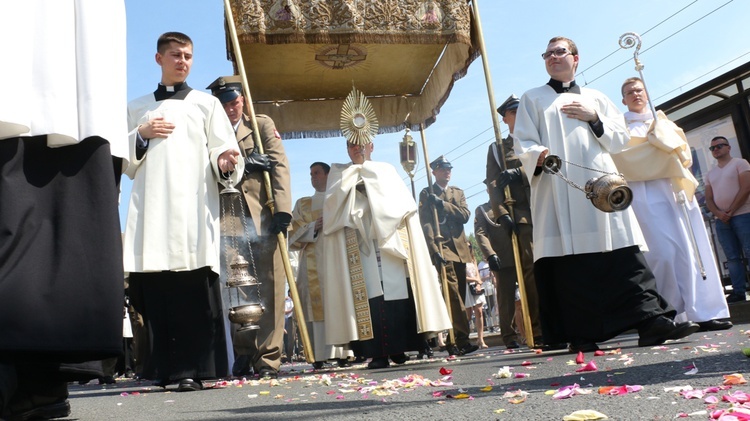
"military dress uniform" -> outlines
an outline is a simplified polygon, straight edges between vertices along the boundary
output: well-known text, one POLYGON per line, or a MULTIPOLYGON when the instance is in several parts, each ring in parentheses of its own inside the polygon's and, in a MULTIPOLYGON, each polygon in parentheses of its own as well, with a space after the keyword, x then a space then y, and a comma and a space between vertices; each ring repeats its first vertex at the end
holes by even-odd
MULTIPOLYGON (((514 144, 513 137, 509 136, 502 141, 502 149, 495 142, 489 145, 486 168, 486 182, 488 190, 490 210, 480 217, 477 213, 475 220, 475 234, 486 259, 496 253, 500 259, 500 270, 495 269, 498 285, 498 302, 500 307, 501 331, 506 347, 514 340, 515 332, 509 333, 504 332, 510 327, 515 305, 515 291, 517 280, 511 230, 516 231, 527 302, 531 320, 535 345, 540 345, 542 332, 539 317, 539 303, 534 273, 533 244, 533 235, 530 202, 530 187, 520 161, 516 156, 513 149, 514 144), (511 197, 514 201, 512 218, 506 200, 505 189, 497 182, 506 168, 510 170, 518 169, 521 173, 508 183, 511 197), (480 242, 477 225, 481 228, 482 234, 486 239, 480 242), (507 328, 502 327, 504 317, 507 328), (500 222, 500 226, 491 226, 500 222), (488 217, 490 221, 485 223, 488 217)), ((497 110, 504 118, 506 111, 517 109, 520 101, 515 95, 511 95, 497 110)))
MULTIPOLYGON (((422 189, 419 198, 419 214, 429 251, 439 274, 441 263, 436 256, 439 252, 446 262, 445 266, 448 286, 448 291, 455 344, 448 344, 450 353, 464 354, 475 350, 475 346, 469 342, 469 335, 470 331, 469 322, 464 306, 464 299, 467 287, 466 278, 466 263, 473 261, 464 232, 464 224, 470 219, 470 213, 463 190, 449 185, 444 189, 435 182, 431 187, 422 189), (442 244, 442 253, 439 245, 435 239, 436 231, 433 211, 435 207, 429 200, 430 194, 435 194, 443 203, 437 209, 440 233, 445 240, 442 244), (458 349, 451 349, 451 345, 455 345, 458 349)), ((447 160, 442 156, 429 165, 433 170, 441 166, 452 168, 447 160)))
MULTIPOLYGON (((286 277, 276 234, 272 232, 274 225, 286 223, 285 230, 291 220, 291 194, 289 164, 280 136, 272 119, 259 113, 256 117, 264 154, 270 163, 269 173, 275 206, 275 213, 271 214, 269 207, 265 205, 268 200, 268 194, 265 188, 263 170, 246 170, 239 188, 244 199, 242 206, 246 220, 246 227, 239 218, 232 224, 223 223, 221 227, 234 226, 234 233, 223 233, 223 241, 230 241, 233 234, 239 250, 251 264, 249 270, 251 274, 257 276, 264 313, 258 322, 259 330, 238 332, 233 329, 233 344, 237 357, 232 370, 234 374, 248 374, 250 368, 261 375, 275 376, 280 366, 283 346, 285 288, 286 277), (249 257, 252 249, 252 262, 249 257)), ((236 127, 236 138, 246 162, 259 152, 254 139, 251 120, 244 114, 236 127)), ((232 100, 241 94, 241 85, 236 77, 218 79, 207 88, 224 103, 232 100)), ((227 244, 222 244, 222 272, 226 272, 228 259, 225 254, 227 244)), ((228 244, 230 249, 235 244, 228 244)), ((224 213, 223 219, 229 217, 224 213)))

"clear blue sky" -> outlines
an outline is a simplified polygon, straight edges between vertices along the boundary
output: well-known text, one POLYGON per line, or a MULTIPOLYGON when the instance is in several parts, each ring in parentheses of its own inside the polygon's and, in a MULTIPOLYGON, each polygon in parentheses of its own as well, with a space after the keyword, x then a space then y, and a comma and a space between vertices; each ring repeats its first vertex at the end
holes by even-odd
MULTIPOLYGON (((541 56, 549 39, 558 35, 572 38, 579 47, 580 61, 578 83, 605 92, 615 103, 620 104, 620 85, 625 78, 634 76, 633 49, 619 50, 618 39, 625 31, 642 34, 641 59, 648 88, 656 104, 664 102, 750 60, 750 50, 744 30, 750 11, 750 3, 745 0, 634 0, 626 2, 593 0, 537 1, 478 0, 495 94, 498 105, 513 92, 519 96, 526 90, 544 84, 548 79, 541 56)), ((188 82, 194 89, 203 89, 217 77, 232 74, 231 64, 227 61, 223 20, 223 0, 125 0, 128 26, 128 100, 154 90, 160 78, 160 70, 154 59, 156 38, 166 31, 179 31, 188 34, 194 41, 194 63, 188 82)), ((466 77, 458 81, 434 124, 425 131, 431 160, 443 153, 454 165, 451 184, 464 189, 471 211, 488 200, 483 185, 487 148, 493 140, 492 121, 481 57, 472 64, 466 77)), ((309 178, 309 164, 315 161, 348 163, 343 138, 288 140, 284 142, 292 170, 292 192, 295 199, 313 193, 309 178)), ((390 162, 409 180, 399 164, 398 149, 403 133, 377 136, 373 159, 390 162)), ((123 224, 130 193, 130 181, 124 177, 120 211, 123 224)), ((415 180, 417 192, 426 186, 424 164, 420 161, 415 180)), ((466 233, 473 232, 473 215, 466 227, 466 233)), ((504 137, 508 127, 501 124, 504 137)))

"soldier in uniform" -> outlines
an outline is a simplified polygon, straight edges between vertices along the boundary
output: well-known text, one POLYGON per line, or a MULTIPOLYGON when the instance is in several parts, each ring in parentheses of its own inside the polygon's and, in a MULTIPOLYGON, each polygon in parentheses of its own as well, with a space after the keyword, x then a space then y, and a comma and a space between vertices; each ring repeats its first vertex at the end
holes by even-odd
MULTIPOLYGON (((256 115, 257 122, 264 153, 260 154, 255 144, 250 118, 243 113, 244 99, 240 77, 219 77, 207 87, 220 101, 235 130, 237 140, 245 162, 245 172, 240 188, 244 202, 245 218, 249 218, 247 225, 248 233, 233 233, 239 237, 238 248, 246 257, 252 252, 251 270, 255 270, 260 285, 260 294, 265 310, 259 322, 260 330, 233 334, 233 344, 237 357, 232 371, 234 375, 250 374, 252 369, 262 378, 276 378, 281 362, 284 325, 285 274, 276 234, 286 231, 291 221, 291 195, 289 165, 280 136, 272 120, 266 115, 256 115), (269 172, 275 205, 275 214, 265 205, 269 197, 264 185, 264 170, 269 172)), ((222 264, 226 264, 227 259, 223 255, 222 264)))
POLYGON ((479 347, 470 343, 469 338, 470 331, 468 318, 464 308, 464 299, 466 292, 466 263, 472 261, 471 253, 468 247, 463 225, 469 220, 470 214, 464 193, 460 188, 449 186, 452 164, 442 155, 429 164, 436 181, 433 185, 422 190, 419 197, 419 211, 420 219, 433 263, 440 274, 441 266, 445 266, 448 284, 450 305, 455 343, 447 343, 447 349, 450 355, 463 355, 476 351, 479 347), (440 233, 445 240, 442 244, 442 251, 435 237, 437 232, 433 210, 437 211, 440 233))
POLYGON ((504 123, 509 126, 509 134, 503 141, 502 149, 494 142, 489 146, 486 169, 486 181, 490 200, 489 206, 481 205, 475 214, 475 234, 484 255, 497 278, 501 331, 506 348, 518 348, 517 338, 511 326, 515 305, 515 291, 517 279, 513 249, 511 240, 513 231, 517 234, 519 251, 526 295, 531 320, 535 347, 540 345, 542 332, 539 317, 539 304, 533 269, 533 243, 530 201, 530 187, 520 162, 513 151, 513 133, 516 113, 520 100, 512 93, 497 110, 502 117, 504 123), (508 185, 514 204, 512 217, 506 204, 505 189, 508 185), (484 239, 480 241, 480 228, 484 239))

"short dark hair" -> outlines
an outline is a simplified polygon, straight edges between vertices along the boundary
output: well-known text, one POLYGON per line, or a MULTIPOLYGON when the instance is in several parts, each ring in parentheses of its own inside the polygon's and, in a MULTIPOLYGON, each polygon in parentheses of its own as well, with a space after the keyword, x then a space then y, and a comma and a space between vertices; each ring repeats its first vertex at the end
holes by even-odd
POLYGON ((189 36, 183 33, 179 32, 166 32, 159 37, 157 41, 157 52, 163 53, 165 48, 172 42, 175 42, 182 45, 188 45, 192 46, 193 42, 189 36))
POLYGON ((547 43, 549 44, 556 43, 554 42, 560 41, 564 41, 568 43, 570 52, 573 55, 578 55, 578 50, 576 45, 574 41, 568 38, 560 36, 556 36, 558 37, 554 37, 547 43))
POLYGON ((325 174, 329 174, 330 169, 330 165, 327 164, 322 162, 315 162, 309 166, 311 169, 316 166, 319 166, 324 170, 325 174))
POLYGON ((712 142, 718 140, 723 140, 729 143, 728 139, 726 137, 722 136, 714 136, 716 137, 712 138, 710 142, 712 142))
POLYGON ((631 77, 626 79, 623 83, 621 87, 621 93, 624 99, 625 95, 625 94, 624 90, 627 85, 632 84, 637 82, 641 82, 643 85, 643 80, 639 77, 631 77))

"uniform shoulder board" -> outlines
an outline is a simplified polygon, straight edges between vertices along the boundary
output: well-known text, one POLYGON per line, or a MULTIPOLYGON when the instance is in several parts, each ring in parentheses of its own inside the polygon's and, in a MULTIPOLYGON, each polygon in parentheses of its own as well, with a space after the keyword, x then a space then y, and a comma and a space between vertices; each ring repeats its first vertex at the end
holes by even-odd
POLYGON ((259 125, 261 124, 261 120, 265 125, 265 123, 269 123, 274 125, 274 136, 278 139, 282 139, 281 135, 275 127, 275 125, 273 121, 268 115, 260 114, 256 114, 256 121, 257 119, 259 125))

